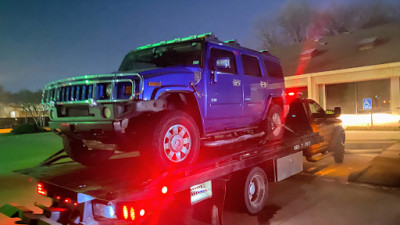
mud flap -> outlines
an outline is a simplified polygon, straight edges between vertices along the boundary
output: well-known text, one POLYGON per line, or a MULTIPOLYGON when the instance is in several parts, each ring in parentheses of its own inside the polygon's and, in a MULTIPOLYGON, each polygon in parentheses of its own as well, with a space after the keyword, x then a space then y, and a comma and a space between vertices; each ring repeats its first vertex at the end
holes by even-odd
POLYGON ((212 181, 212 196, 209 198, 197 203, 193 205, 193 213, 192 215, 194 219, 203 222, 214 225, 223 225, 223 211, 225 199, 226 189, 226 179, 217 179, 212 181))

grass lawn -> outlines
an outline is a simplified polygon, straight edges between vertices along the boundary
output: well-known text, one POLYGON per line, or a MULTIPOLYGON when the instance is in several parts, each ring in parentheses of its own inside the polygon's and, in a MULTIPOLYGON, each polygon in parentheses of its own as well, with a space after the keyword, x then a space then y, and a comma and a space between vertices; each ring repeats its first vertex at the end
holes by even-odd
POLYGON ((62 149, 62 141, 60 137, 51 132, 43 132, 45 133, 25 134, 18 135, 6 134, 0 134, 0 174, 8 173, 12 171, 17 169, 21 169, 34 166, 58 151, 62 149))

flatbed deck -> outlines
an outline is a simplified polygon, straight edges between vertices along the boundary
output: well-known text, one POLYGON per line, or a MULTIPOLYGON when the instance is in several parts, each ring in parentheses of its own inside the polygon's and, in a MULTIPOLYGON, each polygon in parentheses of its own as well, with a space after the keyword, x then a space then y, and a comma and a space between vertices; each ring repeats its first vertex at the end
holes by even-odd
MULTIPOLYGON (((156 194, 161 186, 167 185, 170 191, 177 192, 187 189, 196 184, 227 175, 233 172, 257 165, 263 162, 276 159, 302 150, 314 144, 318 143, 323 139, 316 133, 312 133, 304 136, 286 139, 281 143, 275 143, 264 145, 260 145, 252 143, 244 143, 241 147, 246 149, 239 152, 237 148, 223 149, 206 149, 205 153, 212 151, 216 155, 211 159, 205 159, 201 156, 199 162, 193 165, 165 172, 160 172, 144 162, 140 161, 140 158, 129 158, 112 160, 108 163, 101 166, 93 167, 87 167, 75 162, 56 162, 49 165, 39 166, 18 171, 20 173, 38 180, 54 187, 62 189, 72 193, 79 193, 90 196, 96 199, 106 201, 116 201, 124 199, 124 201, 139 200, 145 199, 152 195, 156 194), (144 195, 143 189, 147 194, 144 195)), ((78 197, 70 196, 74 199, 78 197)))

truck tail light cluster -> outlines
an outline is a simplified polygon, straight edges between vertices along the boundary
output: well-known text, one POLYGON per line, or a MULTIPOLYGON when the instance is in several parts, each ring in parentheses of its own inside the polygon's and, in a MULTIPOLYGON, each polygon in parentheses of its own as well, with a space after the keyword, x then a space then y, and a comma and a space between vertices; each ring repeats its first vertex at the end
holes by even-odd
MULTIPOLYGON (((74 201, 70 198, 62 198, 62 197, 58 195, 54 195, 53 198, 62 202, 66 204, 73 204, 74 206, 78 206, 78 202, 74 201)), ((48 192, 44 183, 39 182, 37 185, 37 193, 41 195, 46 196, 48 195, 48 192)), ((51 193, 49 196, 51 197, 51 193)))
POLYGON ((146 212, 144 208, 138 207, 131 203, 122 203, 117 205, 117 217, 120 219, 131 221, 134 221, 138 219, 139 218, 144 216, 146 212))
POLYGON ((44 196, 48 193, 47 192, 43 184, 44 183, 38 183, 37 186, 37 193, 44 196))

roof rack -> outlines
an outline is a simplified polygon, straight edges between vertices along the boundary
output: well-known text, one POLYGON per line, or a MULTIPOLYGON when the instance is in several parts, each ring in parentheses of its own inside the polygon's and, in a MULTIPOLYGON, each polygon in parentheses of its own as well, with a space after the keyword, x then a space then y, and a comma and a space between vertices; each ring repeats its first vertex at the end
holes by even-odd
POLYGON ((166 41, 162 41, 154 44, 150 44, 143 46, 137 48, 137 50, 141 50, 154 47, 160 46, 166 44, 176 43, 190 40, 199 39, 208 37, 217 39, 214 34, 210 32, 211 33, 207 33, 198 35, 192 35, 187 37, 181 38, 176 38, 172 40, 166 41))
POLYGON ((238 39, 232 39, 230 40, 224 41, 224 43, 229 44, 234 44, 240 46, 240 45, 237 40, 238 39))

